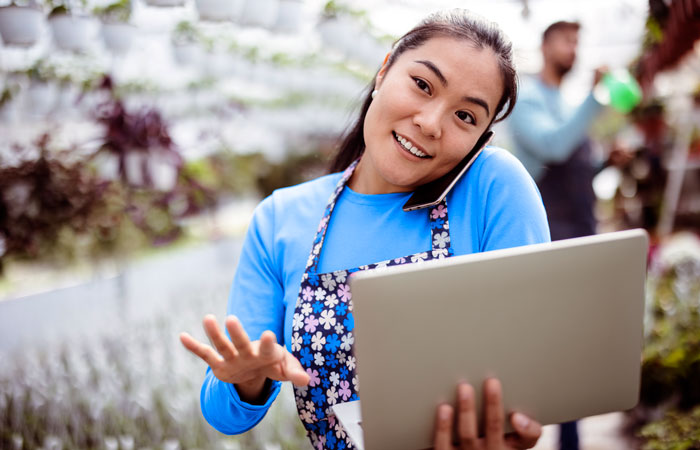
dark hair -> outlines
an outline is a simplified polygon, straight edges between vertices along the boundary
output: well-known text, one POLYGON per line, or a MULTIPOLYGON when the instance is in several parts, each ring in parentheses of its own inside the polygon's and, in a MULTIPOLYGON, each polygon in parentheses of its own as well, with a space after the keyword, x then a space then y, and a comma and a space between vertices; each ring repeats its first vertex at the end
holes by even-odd
POLYGON ((573 30, 578 31, 581 26, 578 22, 564 21, 558 21, 553 23, 547 27, 543 33, 542 38, 542 42, 545 42, 553 32, 564 30, 573 30))
MULTIPOLYGON (((386 71, 390 68, 400 55, 407 50, 418 48, 431 38, 438 37, 449 37, 468 40, 480 48, 489 47, 497 56, 503 80, 503 93, 499 101, 491 123, 502 121, 510 114, 516 102, 518 85, 516 72, 513 60, 512 44, 496 24, 463 9, 454 9, 449 11, 433 13, 395 42, 386 62, 386 71)), ((363 130, 366 115, 372 101, 371 94, 375 86, 376 75, 367 87, 357 120, 342 138, 337 153, 330 166, 330 173, 344 170, 363 153, 365 146, 363 130)))

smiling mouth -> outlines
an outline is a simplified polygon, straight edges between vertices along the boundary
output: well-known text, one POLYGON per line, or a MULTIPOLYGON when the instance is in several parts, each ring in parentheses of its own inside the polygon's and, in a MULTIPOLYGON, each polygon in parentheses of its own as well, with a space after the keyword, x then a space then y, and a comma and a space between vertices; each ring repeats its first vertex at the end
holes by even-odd
POLYGON ((432 157, 417 149, 410 141, 409 141, 396 133, 397 132, 391 131, 394 137, 401 147, 410 153, 415 156, 424 159, 428 159, 432 157))

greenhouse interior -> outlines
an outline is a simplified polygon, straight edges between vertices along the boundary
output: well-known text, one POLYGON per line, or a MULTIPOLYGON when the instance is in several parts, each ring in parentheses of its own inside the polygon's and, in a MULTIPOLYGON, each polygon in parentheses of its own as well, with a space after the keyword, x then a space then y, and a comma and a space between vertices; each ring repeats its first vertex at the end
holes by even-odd
MULTIPOLYGON (((257 205, 276 190, 326 176, 342 137, 352 127, 378 73, 400 37, 433 11, 463 7, 498 25, 510 39, 521 88, 543 69, 543 32, 554 22, 576 23, 578 38, 577 60, 560 85, 561 95, 569 106, 587 101, 599 70, 626 74, 639 95, 632 107, 602 106, 587 130, 593 155, 606 162, 592 177, 596 234, 641 228, 648 233, 639 401, 633 408, 579 419, 580 449, 700 449, 700 0, 438 0, 431 2, 409 0, 0 0, 0 445, 1 449, 309 449, 313 447, 298 416, 291 383, 283 383, 280 395, 257 427, 231 436, 211 426, 201 412, 200 393, 207 364, 184 348, 178 335, 184 331, 207 343, 201 319, 211 312, 222 322, 245 237, 257 205)), ((519 140, 508 119, 494 124, 491 145, 515 153, 519 140)), ((559 449, 559 425, 548 424, 534 449, 559 449)))

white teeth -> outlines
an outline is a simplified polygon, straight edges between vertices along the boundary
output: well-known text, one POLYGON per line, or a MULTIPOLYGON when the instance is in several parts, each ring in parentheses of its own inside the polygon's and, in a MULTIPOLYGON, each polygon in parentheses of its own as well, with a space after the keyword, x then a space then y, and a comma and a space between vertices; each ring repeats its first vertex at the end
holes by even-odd
POLYGON ((416 156, 423 158, 429 157, 424 153, 419 150, 409 141, 398 134, 394 133, 395 137, 400 144, 408 151, 416 156))

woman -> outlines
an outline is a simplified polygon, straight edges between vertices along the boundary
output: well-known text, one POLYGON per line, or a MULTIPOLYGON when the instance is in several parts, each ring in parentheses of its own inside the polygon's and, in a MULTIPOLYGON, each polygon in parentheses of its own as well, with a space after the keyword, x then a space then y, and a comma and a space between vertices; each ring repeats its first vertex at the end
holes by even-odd
MULTIPOLYGON (((259 423, 285 380, 294 383, 298 412, 315 448, 353 448, 329 409, 334 403, 359 399, 352 351, 354 322, 347 276, 353 271, 548 241, 546 218, 536 187, 519 162, 503 149, 485 148, 467 173, 437 207, 404 212, 402 206, 415 188, 447 174, 472 148, 480 137, 511 112, 516 98, 517 84, 510 44, 497 27, 462 10, 431 15, 396 43, 375 78, 357 122, 342 142, 330 175, 293 187, 278 190, 258 206, 248 230, 229 299, 226 327, 230 340, 210 315, 204 319, 204 327, 214 347, 202 344, 186 334, 181 335, 182 344, 209 364, 201 395, 203 415, 217 429, 228 434, 241 433, 259 423)), ((505 436, 500 384, 494 379, 485 382, 486 437, 478 439, 473 390, 467 383, 457 386, 457 419, 451 405, 441 405, 436 413, 435 448, 450 450, 453 422, 463 448, 529 448, 537 442, 542 427, 519 413, 508 417, 516 432, 505 436)))

